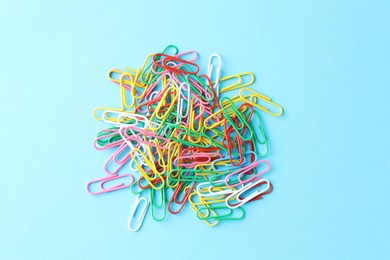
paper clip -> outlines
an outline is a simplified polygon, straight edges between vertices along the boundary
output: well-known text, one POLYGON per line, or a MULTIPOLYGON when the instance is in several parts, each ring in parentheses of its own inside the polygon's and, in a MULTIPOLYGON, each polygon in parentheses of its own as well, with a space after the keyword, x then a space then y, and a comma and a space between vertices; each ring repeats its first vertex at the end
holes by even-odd
POLYGON ((136 148, 130 151, 130 155, 133 159, 136 165, 136 168, 141 174, 153 189, 158 190, 164 188, 165 182, 165 180, 157 170, 155 165, 153 161, 149 158, 151 157, 146 155, 138 148, 136 148), (141 156, 143 162, 145 162, 148 167, 150 167, 153 177, 149 176, 147 172, 142 168, 141 163, 140 163, 135 159, 136 154, 141 156), (161 186, 155 186, 156 182, 161 184, 159 185, 161 186))
POLYGON ((237 81, 227 86, 222 88, 220 91, 220 93, 222 93, 233 90, 249 86, 253 84, 255 80, 253 73, 249 72, 245 72, 237 74, 223 77, 220 79, 220 83, 227 81, 230 81, 234 79, 237 79, 237 81), (242 82, 245 81, 246 78, 249 78, 249 81, 245 83, 242 82))
POLYGON ((162 221, 166 218, 167 204, 165 197, 165 193, 166 193, 165 189, 160 189, 161 196, 160 200, 162 201, 159 203, 155 202, 157 201, 155 193, 159 191, 153 190, 155 189, 150 189, 151 206, 152 210, 152 216, 155 221, 162 221), (156 211, 159 209, 162 209, 159 211, 162 211, 162 217, 158 218, 156 215, 156 211))
POLYGON ((117 127, 113 127, 108 129, 104 129, 100 132, 99 132, 97 137, 93 142, 93 146, 98 150, 103 150, 119 146, 123 143, 123 141, 119 136, 118 129, 117 127))
POLYGON ((178 94, 177 105, 177 123, 179 123, 182 121, 178 118, 182 119, 188 116, 190 104, 190 97, 191 93, 188 83, 184 82, 182 83, 181 83, 178 89, 179 95, 178 94), (184 89, 183 86, 186 86, 187 94, 187 98, 183 98, 184 94, 182 94, 184 89), (184 115, 183 113, 184 105, 184 100, 185 100, 187 105, 185 111, 184 115))
POLYGON ((245 166, 238 170, 228 174, 225 179, 225 184, 229 187, 236 187, 240 185, 240 184, 244 184, 260 178, 261 176, 262 175, 270 170, 270 165, 268 161, 264 160, 260 160, 247 166, 245 166), (248 171, 249 172, 261 164, 265 164, 266 168, 260 172, 253 175, 248 175, 248 171), (234 183, 229 183, 229 179, 233 176, 237 176, 237 181, 234 183), (247 177, 249 179, 246 179, 242 180, 243 176, 247 177))
POLYGON ((214 206, 201 207, 197 209, 197 217, 202 220, 208 220, 212 219, 217 220, 240 220, 244 218, 245 216, 245 211, 242 207, 238 207, 233 209, 224 205, 212 205, 214 206), (207 210, 212 210, 216 212, 218 211, 216 210, 224 210, 226 213, 221 214, 216 216, 205 216, 199 213, 206 209, 207 210), (240 215, 235 217, 233 216, 235 212, 235 211, 241 213, 240 215))
POLYGON ((266 192, 271 188, 271 184, 270 183, 267 179, 264 178, 257 181, 252 183, 252 182, 244 186, 240 189, 233 193, 227 196, 225 202, 227 207, 234 209, 239 207, 250 201, 254 198, 266 192), (267 186, 261 190, 257 190, 245 198, 244 199, 240 198, 240 196, 249 190, 257 186, 261 185, 262 184, 266 184, 267 186), (235 199, 239 202, 233 205, 229 204, 229 201, 235 199))
POLYGON ((184 182, 180 182, 176 187, 172 196, 168 204, 168 211, 172 214, 177 214, 181 212, 188 200, 189 195, 192 193, 196 184, 195 182, 190 186, 185 186, 184 182), (180 196, 180 192, 183 192, 183 196, 179 201, 178 197, 180 196), (173 209, 174 206, 178 207, 176 206, 179 205, 181 206, 177 209, 173 209))
POLYGON ((254 146, 255 151, 258 153, 260 158, 263 158, 269 154, 269 147, 267 135, 265 131, 261 116, 260 117, 260 113, 256 110, 255 112, 254 110, 254 115, 256 115, 259 121, 259 123, 258 127, 260 131, 260 137, 259 137, 256 135, 254 135, 254 141, 258 144, 259 144, 261 148, 259 149, 258 150, 256 143, 254 146), (264 154, 260 149, 265 150, 264 154))
POLYGON ((210 56, 208 63, 207 75, 211 81, 212 79, 212 75, 215 75, 214 85, 213 87, 218 97, 219 95, 219 83, 220 77, 221 65, 222 61, 220 55, 216 54, 214 54, 210 56), (216 59, 217 61, 216 69, 214 70, 213 60, 216 59))
POLYGON ((126 163, 130 158, 129 152, 128 151, 128 147, 126 143, 122 143, 112 155, 108 158, 104 164, 104 171, 108 174, 112 175, 117 173, 126 163), (112 165, 116 165, 116 167, 114 170, 110 170, 108 166, 112 164, 112 165), (119 158, 120 155, 124 156, 122 157, 124 158, 119 158))
MULTIPOLYGON (((151 67, 153 64, 152 62, 154 54, 149 54, 151 55, 148 55, 145 61, 140 70, 141 71, 140 75, 141 81, 145 84, 150 84, 154 82, 158 78, 155 74, 151 72, 151 67)), ((169 45, 161 52, 163 53, 167 53, 171 50, 173 50, 173 53, 170 55, 176 55, 178 52, 178 48, 174 45, 169 45)))
POLYGON ((137 232, 141 227, 144 221, 149 205, 149 201, 148 199, 144 197, 140 197, 140 194, 138 194, 136 199, 135 202, 132 213, 131 214, 128 221, 128 229, 133 232, 137 232), (144 202, 144 205, 139 216, 137 220, 138 224, 133 229, 132 225, 133 219, 134 218, 139 206, 141 202, 144 202))
POLYGON ((87 193, 91 195, 95 195, 113 191, 130 187, 131 185, 134 181, 134 177, 130 174, 124 174, 119 176, 117 174, 94 180, 91 181, 86 184, 86 189, 87 193), (131 179, 131 182, 127 185, 123 183, 117 184, 111 187, 107 188, 104 187, 104 184, 110 181, 111 181, 120 179, 128 177, 131 179), (100 188, 100 191, 92 192, 89 187, 94 183, 101 183, 99 184, 100 188))
POLYGON ((240 99, 244 102, 246 102, 256 107, 269 114, 273 116, 281 116, 283 113, 283 108, 279 105, 271 101, 271 98, 268 97, 253 90, 246 88, 241 88, 239 92, 240 99), (249 98, 248 100, 248 97, 255 97, 277 108, 277 112, 273 112, 268 109, 270 108, 265 107, 254 102, 249 98), (249 95, 243 95, 243 91, 247 91, 253 93, 249 95))
MULTIPOLYGON (((215 211, 213 210, 206 209, 204 213, 198 211, 199 206, 203 206, 207 209, 208 205, 206 201, 199 195, 195 189, 190 195, 189 194, 188 200, 191 205, 191 207, 190 208, 196 213, 200 215, 200 217, 206 218, 204 217, 209 217, 210 215, 211 214, 216 217, 217 215, 215 211), (198 198, 199 202, 195 202, 193 198, 194 196, 198 198)), ((214 222, 210 222, 209 220, 203 220, 207 225, 212 226, 216 226, 219 222, 219 221, 214 219, 214 222)))

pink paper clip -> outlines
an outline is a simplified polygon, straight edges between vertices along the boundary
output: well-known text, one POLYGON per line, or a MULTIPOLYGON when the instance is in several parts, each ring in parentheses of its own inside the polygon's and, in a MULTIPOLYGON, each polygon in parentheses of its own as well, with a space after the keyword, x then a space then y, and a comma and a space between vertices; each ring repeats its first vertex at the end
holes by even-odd
POLYGON ((264 170, 260 171, 254 175, 253 174, 250 178, 243 180, 242 179, 242 178, 245 173, 243 172, 242 172, 238 175, 238 179, 241 184, 244 184, 252 181, 261 179, 261 175, 262 175, 270 170, 270 165, 268 161, 264 160, 259 160, 257 166, 259 166, 261 164, 265 164, 266 168, 264 170))
MULTIPOLYGON (((150 131, 149 131, 132 126, 128 126, 120 129, 120 133, 123 139, 127 142, 131 140, 135 141, 141 144, 144 144, 164 150, 169 149, 165 146, 170 143, 170 140, 166 138, 160 136, 150 131), (157 145, 147 140, 155 140, 162 144, 161 145, 157 145), (130 130, 132 134, 133 135, 128 135, 126 131, 126 130, 130 130), (134 129, 137 133, 133 132, 134 129)), ((130 147, 133 149, 131 146, 130 147)))
POLYGON ((130 158, 130 156, 129 152, 126 152, 126 148, 128 148, 128 147, 127 143, 123 142, 117 149, 107 160, 104 165, 104 171, 108 174, 113 175, 117 173, 130 158), (115 170, 111 171, 108 169, 108 165, 111 163, 117 164, 117 168, 116 166, 115 170), (121 160, 117 158, 119 157, 118 156, 122 154, 123 152, 125 155, 121 160))
POLYGON ((264 160, 261 160, 247 166, 243 167, 238 170, 226 175, 225 182, 226 186, 231 187, 236 187, 251 181, 256 180, 263 174, 269 171, 270 167, 270 165, 268 161, 264 160), (241 178, 243 175, 259 165, 259 164, 264 163, 268 167, 264 170, 254 175, 247 179, 243 180, 241 178), (229 178, 233 177, 233 176, 237 175, 238 179, 238 183, 231 185, 229 183, 229 178))
POLYGON ((91 181, 86 184, 86 191, 91 195, 95 195, 109 192, 121 189, 128 188, 129 188, 134 181, 134 177, 130 174, 124 174, 119 176, 117 174, 94 180, 91 181), (107 188, 104 187, 105 183, 109 182, 110 181, 119 179, 129 177, 132 181, 128 184, 123 183, 117 184, 111 187, 107 188), (99 183, 99 185, 101 190, 99 191, 94 192, 90 191, 89 187, 95 183, 99 183))
POLYGON ((188 51, 176 54, 177 55, 173 55, 173 56, 178 58, 187 60, 189 62, 195 62, 198 58, 199 57, 198 53, 194 50, 189 50, 191 51, 188 51), (188 55, 193 55, 195 56, 191 59, 190 59, 187 57, 184 56, 188 56, 186 55, 190 56, 188 55))

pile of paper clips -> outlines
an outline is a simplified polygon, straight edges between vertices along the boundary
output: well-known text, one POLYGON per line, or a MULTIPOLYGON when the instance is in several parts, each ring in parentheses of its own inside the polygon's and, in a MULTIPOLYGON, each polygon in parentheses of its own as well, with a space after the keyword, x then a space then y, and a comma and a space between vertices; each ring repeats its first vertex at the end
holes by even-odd
POLYGON ((168 45, 163 52, 149 55, 142 66, 136 70, 129 68, 122 70, 114 69, 108 72, 109 80, 120 86, 121 108, 105 108, 99 107, 94 110, 94 117, 112 126, 99 132, 93 146, 98 150, 112 150, 113 152, 104 164, 104 170, 108 176, 87 183, 87 192, 93 195, 128 188, 137 196, 127 227, 132 231, 138 231, 142 224, 150 203, 153 219, 157 221, 165 220, 167 211, 173 214, 180 213, 187 202, 196 216, 212 227, 222 221, 243 219, 245 212, 242 206, 246 203, 258 200, 272 191, 272 184, 262 176, 270 170, 270 163, 263 159, 269 154, 269 145, 259 110, 276 117, 282 115, 283 109, 268 97, 249 88, 254 82, 254 74, 247 72, 229 76, 221 77, 221 57, 214 53, 209 59, 207 74, 200 74, 200 68, 195 62, 198 57, 197 51, 179 52, 176 46, 168 45), (117 174, 127 164, 132 172, 138 172, 140 176, 136 182, 132 174, 117 174), (232 97, 227 97, 225 92, 236 91, 232 97))

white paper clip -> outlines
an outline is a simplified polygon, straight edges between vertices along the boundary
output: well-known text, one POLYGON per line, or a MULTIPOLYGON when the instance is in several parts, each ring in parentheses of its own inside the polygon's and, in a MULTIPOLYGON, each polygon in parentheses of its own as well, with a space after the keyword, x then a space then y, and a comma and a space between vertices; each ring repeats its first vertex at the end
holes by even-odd
POLYGON ((264 193, 270 189, 270 183, 267 179, 263 178, 253 183, 251 182, 240 189, 227 196, 225 202, 227 206, 228 207, 232 209, 238 208, 257 196, 264 193), (244 199, 240 199, 240 195, 241 195, 250 189, 260 184, 260 185, 263 183, 268 185, 265 188, 261 190, 257 190, 245 198, 244 199), (234 205, 229 205, 229 200, 232 201, 236 200, 238 203, 234 205))
POLYGON ((209 59, 208 64, 207 76, 209 77, 210 81, 214 82, 214 89, 218 97, 219 95, 219 87, 220 75, 222 59, 221 59, 220 55, 216 54, 212 54, 209 59), (217 61, 216 69, 214 70, 213 60, 214 58, 218 60, 217 61), (215 75, 215 80, 212 80, 210 76, 215 75))
POLYGON ((141 227, 144 221, 149 205, 149 201, 148 199, 144 197, 140 197, 140 194, 138 194, 137 198, 136 198, 132 213, 131 214, 128 221, 128 229, 133 232, 137 232, 141 227), (136 220, 138 224, 133 228, 132 225, 133 220, 136 213, 139 207, 141 201, 142 201, 144 202, 144 206, 142 207, 140 215, 137 220, 136 220))
POLYGON ((177 123, 180 123, 182 118, 184 118, 188 116, 189 112, 190 98, 190 94, 191 92, 188 83, 184 82, 182 83, 181 83, 178 89, 179 95, 178 94, 177 107, 177 123), (185 96, 183 93, 183 89, 184 84, 186 86, 188 94, 186 99, 185 96), (186 100, 187 106, 185 110, 185 112, 183 115, 184 100, 186 100))

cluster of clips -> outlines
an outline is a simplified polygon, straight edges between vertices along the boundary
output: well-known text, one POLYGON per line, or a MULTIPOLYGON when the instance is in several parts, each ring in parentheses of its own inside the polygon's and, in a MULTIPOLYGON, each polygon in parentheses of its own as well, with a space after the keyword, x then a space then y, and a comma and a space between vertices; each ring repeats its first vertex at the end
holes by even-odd
POLYGON ((263 112, 273 116, 282 116, 283 108, 268 97, 250 88, 255 79, 253 73, 247 72, 221 77, 221 58, 217 53, 210 56, 206 74, 201 74, 199 66, 195 63, 198 58, 197 51, 179 52, 177 46, 169 45, 162 52, 148 55, 143 65, 137 69, 125 68, 124 70, 114 69, 109 71, 108 78, 120 88, 121 108, 96 108, 93 114, 96 119, 107 123, 111 127, 101 130, 94 141, 94 147, 98 150, 111 150, 112 153, 104 164, 105 177, 88 182, 86 188, 89 194, 94 195, 127 188, 137 195, 128 223, 128 228, 132 231, 139 231, 150 205, 153 219, 158 222, 165 219, 168 211, 172 214, 179 214, 188 203, 198 219, 213 227, 223 221, 242 219, 245 215, 243 204, 259 200, 272 191, 272 184, 262 176, 270 170, 270 164, 265 158, 269 153, 269 143, 262 119, 263 112), (119 173, 125 166, 132 174, 119 173), (132 176, 136 174, 140 177, 137 180, 132 176))

